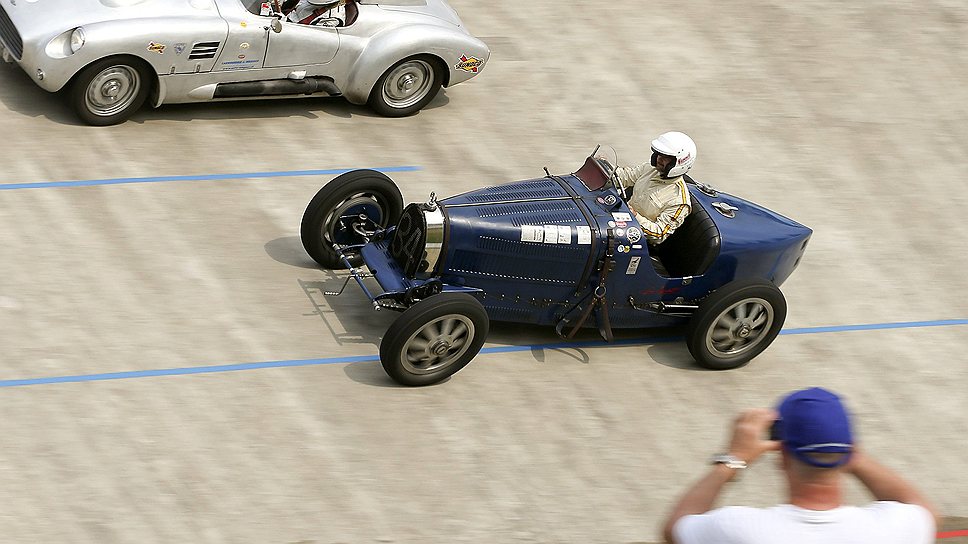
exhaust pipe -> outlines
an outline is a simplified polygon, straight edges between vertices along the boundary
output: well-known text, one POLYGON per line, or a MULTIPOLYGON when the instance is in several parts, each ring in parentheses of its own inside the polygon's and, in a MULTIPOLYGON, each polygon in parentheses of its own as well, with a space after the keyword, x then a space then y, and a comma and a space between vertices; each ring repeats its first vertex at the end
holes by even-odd
POLYGON ((342 94, 332 78, 324 76, 317 76, 296 80, 288 79, 227 83, 218 84, 213 98, 289 95, 297 95, 302 94, 309 95, 324 92, 331 96, 338 96, 342 94))

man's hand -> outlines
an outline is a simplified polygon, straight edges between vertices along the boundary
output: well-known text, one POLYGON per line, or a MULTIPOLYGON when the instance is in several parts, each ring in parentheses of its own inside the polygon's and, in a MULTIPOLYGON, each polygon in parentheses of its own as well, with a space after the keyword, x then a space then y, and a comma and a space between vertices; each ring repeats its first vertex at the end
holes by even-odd
POLYGON ((735 456, 744 461, 751 464, 765 452, 779 450, 782 443, 767 438, 769 429, 778 416, 776 410, 760 408, 758 409, 751 409, 741 413, 735 420, 728 453, 735 456))
MULTIPOLYGON (((780 442, 767 439, 769 428, 779 415, 772 409, 752 409, 741 413, 735 420, 730 446, 728 453, 744 461, 749 464, 765 452, 780 449, 780 442)), ((675 543, 673 530, 677 521, 688 515, 705 513, 711 509, 723 486, 735 476, 735 470, 717 464, 699 481, 694 484, 682 497, 664 524, 663 534, 667 542, 675 543)))

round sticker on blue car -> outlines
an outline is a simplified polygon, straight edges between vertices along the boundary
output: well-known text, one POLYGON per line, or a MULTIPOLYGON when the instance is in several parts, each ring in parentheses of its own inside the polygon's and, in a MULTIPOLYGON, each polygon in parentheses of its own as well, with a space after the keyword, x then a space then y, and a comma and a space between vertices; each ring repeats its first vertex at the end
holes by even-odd
POLYGON ((627 237, 630 243, 636 243, 641 240, 642 234, 641 230, 636 227, 629 227, 626 232, 627 237))

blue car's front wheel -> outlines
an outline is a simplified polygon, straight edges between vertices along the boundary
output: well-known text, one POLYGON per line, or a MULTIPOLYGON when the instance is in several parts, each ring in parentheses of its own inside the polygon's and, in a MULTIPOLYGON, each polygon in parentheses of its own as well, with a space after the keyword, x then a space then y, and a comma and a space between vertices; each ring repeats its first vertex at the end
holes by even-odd
MULTIPOLYGON (((304 247, 310 256, 323 267, 329 269, 345 269, 345 264, 334 246, 344 247, 365 243, 367 239, 361 233, 393 225, 399 220, 403 207, 403 199, 398 187, 383 173, 371 170, 355 170, 338 176, 321 188, 308 205, 301 223, 301 239, 304 247)), ((361 260, 357 249, 344 252, 352 266, 357 266, 361 260)))
POLYGON ((443 293, 421 300, 408 309, 390 326, 381 343, 380 358, 383 366, 389 376, 402 385, 421 386, 437 383, 449 377, 467 365, 479 352, 488 334, 489 320, 485 310, 479 301, 470 295, 461 293, 443 293))

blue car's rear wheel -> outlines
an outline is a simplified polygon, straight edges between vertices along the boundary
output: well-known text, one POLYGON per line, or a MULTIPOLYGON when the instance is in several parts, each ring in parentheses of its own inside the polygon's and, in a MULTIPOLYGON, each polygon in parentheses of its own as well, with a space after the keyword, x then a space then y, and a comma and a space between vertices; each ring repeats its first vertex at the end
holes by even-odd
MULTIPOLYGON (((338 176, 321 188, 307 207, 301 222, 301 239, 304 247, 310 256, 324 268, 333 269, 346 268, 334 245, 342 247, 365 243, 365 239, 361 232, 370 231, 394 224, 399 220, 403 207, 403 199, 399 190, 390 178, 379 172, 371 170, 356 170, 338 176)), ((345 253, 354 267, 361 263, 359 250, 349 250, 345 253)))
POLYGON ((687 343, 690 353, 701 366, 716 370, 726 370, 743 366, 767 348, 777 336, 785 320, 787 308, 783 295, 775 285, 763 280, 737 280, 718 289, 700 303, 699 308, 690 320, 687 333, 687 343))
POLYGON ((479 352, 488 334, 489 320, 481 303, 470 295, 459 293, 443 293, 420 301, 408 309, 390 326, 381 343, 380 356, 383 367, 391 378, 402 385, 421 386, 437 383, 449 377, 467 365, 479 352))

